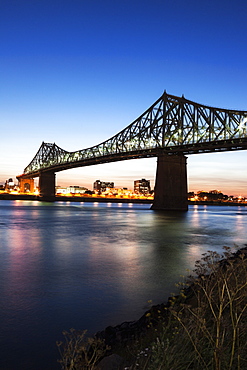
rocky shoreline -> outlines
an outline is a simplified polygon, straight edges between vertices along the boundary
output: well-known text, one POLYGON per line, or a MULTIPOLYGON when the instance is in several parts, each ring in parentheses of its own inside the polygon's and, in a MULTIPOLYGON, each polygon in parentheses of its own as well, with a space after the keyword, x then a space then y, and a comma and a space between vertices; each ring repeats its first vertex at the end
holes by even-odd
POLYGON ((139 338, 146 333, 151 321, 154 326, 157 319, 161 311, 163 314, 162 318, 165 319, 167 315, 167 311, 166 309, 171 305, 169 304, 170 297, 167 302, 168 303, 163 303, 152 306, 151 308, 142 315, 140 319, 133 321, 128 322, 124 322, 116 326, 108 326, 102 331, 97 332, 95 336, 98 338, 103 339, 107 345, 111 347, 111 351, 121 346, 126 346, 130 342, 139 338))
POLYGON ((169 298, 167 303, 163 303, 153 306, 141 316, 141 318, 137 320, 128 322, 124 322, 116 326, 110 326, 106 327, 103 331, 100 331, 95 334, 95 337, 104 340, 105 344, 110 347, 109 348, 104 357, 99 363, 96 370, 115 370, 130 369, 130 365, 129 361, 115 353, 127 348, 128 345, 146 335, 149 328, 151 322, 153 327, 157 324, 158 317, 162 311, 162 318, 164 322, 168 317, 168 311, 167 309, 170 305, 169 298))

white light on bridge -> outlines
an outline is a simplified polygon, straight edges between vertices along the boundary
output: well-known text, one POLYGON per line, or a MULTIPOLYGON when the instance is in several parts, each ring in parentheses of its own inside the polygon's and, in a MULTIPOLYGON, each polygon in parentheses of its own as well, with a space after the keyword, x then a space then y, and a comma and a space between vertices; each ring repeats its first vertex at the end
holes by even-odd
POLYGON ((239 127, 239 129, 245 130, 246 129, 247 117, 246 117, 240 122, 239 127))

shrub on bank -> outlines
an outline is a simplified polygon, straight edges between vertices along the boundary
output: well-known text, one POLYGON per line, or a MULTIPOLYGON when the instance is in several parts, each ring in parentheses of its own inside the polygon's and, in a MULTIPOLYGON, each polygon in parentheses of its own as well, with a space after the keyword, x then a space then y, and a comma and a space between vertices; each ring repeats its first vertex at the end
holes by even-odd
POLYGON ((92 370, 96 369, 96 365, 99 361, 105 354, 108 348, 102 340, 98 338, 91 338, 86 336, 86 330, 82 331, 77 331, 71 328, 69 332, 65 331, 63 333, 66 342, 57 342, 57 344, 61 357, 58 361, 61 365, 62 369, 67 370, 92 370))
MULTIPOLYGON (((243 249, 233 254, 229 247, 225 247, 223 255, 213 252, 205 253, 201 260, 197 261, 193 275, 189 276, 186 281, 178 284, 180 289, 179 295, 170 298, 168 304, 157 310, 151 310, 146 314, 148 330, 140 338, 129 343, 127 347, 118 349, 118 353, 129 359, 129 365, 124 369, 135 370, 180 370, 187 369, 222 370, 247 369, 247 250, 243 249)), ((76 339, 66 341, 62 354, 63 361, 60 361, 64 370, 85 369, 92 370, 97 369, 97 363, 105 353, 106 349, 104 341, 99 342, 95 337, 86 348, 84 343, 75 350, 76 339), (87 356, 84 347, 90 352, 93 343, 97 343, 98 353, 97 360, 92 364, 87 363, 87 356), (80 363, 76 364, 73 357, 80 352, 80 363)))

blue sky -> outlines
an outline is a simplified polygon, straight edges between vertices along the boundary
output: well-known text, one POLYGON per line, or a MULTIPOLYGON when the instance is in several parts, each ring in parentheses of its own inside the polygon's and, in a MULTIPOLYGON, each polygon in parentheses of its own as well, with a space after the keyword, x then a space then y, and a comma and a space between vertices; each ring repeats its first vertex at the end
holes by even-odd
MULTIPOLYGON (((21 173, 34 156, 42 142, 54 142, 65 150, 74 151, 95 145, 111 137, 132 122, 166 91, 171 94, 179 96, 183 94, 189 99, 199 103, 223 108, 247 110, 247 74, 246 61, 247 53, 246 0, 183 1, 137 0, 86 0, 0 0, 0 120, 1 124, 0 143, 0 183, 21 173)), ((189 191, 218 189, 228 194, 247 195, 247 151, 230 153, 204 154, 188 156, 188 177, 189 191)), ((114 181, 117 187, 133 187, 133 180, 141 178, 150 179, 153 187, 156 169, 156 159, 145 159, 89 167, 60 172, 57 176, 57 185, 82 185, 92 188, 92 183, 97 179, 104 181, 114 181)))

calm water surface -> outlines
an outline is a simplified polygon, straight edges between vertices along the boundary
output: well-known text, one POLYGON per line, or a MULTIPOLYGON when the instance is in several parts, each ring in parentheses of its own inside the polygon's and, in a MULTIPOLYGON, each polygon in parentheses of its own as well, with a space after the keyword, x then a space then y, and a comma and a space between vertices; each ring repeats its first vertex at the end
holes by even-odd
POLYGON ((8 201, 0 200, 0 365, 0 369, 16 370, 21 369, 61 369, 56 361, 59 357, 55 341, 63 339, 62 332, 71 328, 86 329, 91 333, 102 330, 107 326, 137 319, 147 310, 147 301, 152 299, 155 304, 166 300, 170 293, 175 291, 174 284, 181 279, 180 274, 186 274, 187 267, 193 269, 194 263, 206 250, 215 250, 221 252, 223 245, 243 247, 247 242, 247 208, 234 206, 191 206, 186 213, 156 212, 149 209, 149 205, 128 204, 59 202, 49 203, 22 201, 8 201))

